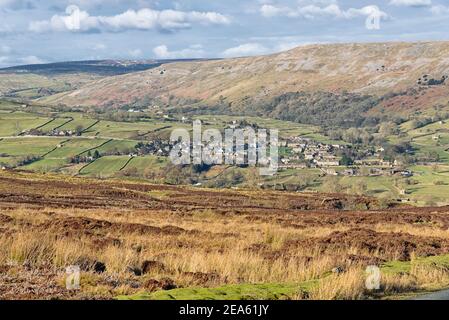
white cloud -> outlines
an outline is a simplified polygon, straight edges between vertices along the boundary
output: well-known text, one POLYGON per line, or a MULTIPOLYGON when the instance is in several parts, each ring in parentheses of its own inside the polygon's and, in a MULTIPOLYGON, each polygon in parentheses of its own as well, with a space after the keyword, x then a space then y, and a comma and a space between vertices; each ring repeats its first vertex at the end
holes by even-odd
POLYGON ((373 5, 369 5, 359 9, 351 8, 344 12, 344 18, 353 18, 363 16, 369 16, 375 14, 379 16, 380 18, 384 19, 388 19, 389 15, 381 10, 380 10, 378 6, 373 5))
POLYGON ((265 17, 272 17, 282 15, 288 15, 288 14, 290 10, 288 7, 279 7, 269 4, 264 4, 260 9, 261 14, 265 17))
POLYGON ((303 7, 299 7, 292 15, 293 17, 297 16, 304 17, 308 19, 313 19, 318 16, 333 16, 339 18, 340 18, 344 17, 345 13, 341 10, 339 6, 335 4, 333 4, 323 7, 322 7, 314 5, 310 5, 303 7))
POLYGON ((163 59, 180 59, 197 58, 201 58, 205 56, 205 52, 201 45, 196 44, 191 46, 188 48, 176 51, 170 51, 166 45, 161 45, 153 49, 153 52, 156 58, 163 59))
POLYGON ((435 5, 437 6, 432 6, 430 9, 432 13, 432 14, 437 15, 449 15, 449 6, 439 5, 435 5))
POLYGON ((276 46, 274 51, 277 52, 287 51, 295 48, 309 44, 311 43, 297 42, 282 42, 277 45, 276 46))
POLYGON ((245 43, 247 44, 243 44, 236 47, 230 48, 224 51, 222 54, 225 57, 241 57, 246 56, 259 55, 266 54, 270 52, 270 50, 264 46, 258 43, 245 43))
POLYGON ((311 4, 320 5, 325 5, 336 4, 339 2, 336 0, 298 0, 298 3, 301 5, 307 5, 311 4))
POLYGON ((144 55, 142 50, 140 49, 133 49, 128 52, 131 57, 135 58, 139 58, 143 56, 144 55))
POLYGON ((359 9, 353 8, 346 10, 341 9, 339 5, 335 3, 332 3, 324 6, 320 6, 315 4, 311 4, 294 8, 284 7, 280 7, 272 5, 263 5, 260 9, 261 14, 266 17, 283 16, 294 18, 299 17, 297 18, 314 19, 320 17, 329 17, 350 19, 362 16, 368 16, 374 13, 378 14, 381 18, 385 19, 389 17, 388 14, 382 11, 375 5, 366 6, 359 9))
POLYGON ((237 57, 252 56, 263 55, 282 52, 297 48, 303 46, 314 44, 323 44, 329 42, 317 41, 319 42, 302 41, 290 39, 282 39, 280 42, 278 37, 270 39, 271 44, 263 45, 257 42, 248 43, 232 48, 225 50, 221 55, 228 58, 237 57))
POLYGON ((29 26, 29 30, 35 32, 47 32, 51 31, 58 32, 63 32, 67 31, 76 32, 87 32, 91 31, 112 32, 121 32, 127 30, 149 30, 172 31, 191 28, 193 24, 206 25, 226 25, 230 23, 230 19, 226 16, 215 12, 209 12, 166 10, 159 11, 147 8, 136 10, 129 10, 120 14, 112 16, 90 16, 88 12, 80 10, 71 11, 67 11, 67 15, 54 15, 50 20, 36 21, 31 22, 29 26))
POLYGON ((389 4, 395 6, 401 6, 418 7, 422 7, 431 6, 432 4, 432 0, 391 0, 389 4))
POLYGON ((27 64, 25 65, 34 64, 42 64, 46 62, 37 57, 33 55, 30 56, 27 56, 19 59, 19 62, 22 64, 27 64))
MULTIPOLYGON (((0 66, 3 67, 17 65, 41 64, 46 62, 37 57, 32 55, 30 56, 20 57, 16 57, 5 55, 1 56, 0 57, 0 66)), ((12 52, 12 49, 11 51, 8 52, 12 52)))

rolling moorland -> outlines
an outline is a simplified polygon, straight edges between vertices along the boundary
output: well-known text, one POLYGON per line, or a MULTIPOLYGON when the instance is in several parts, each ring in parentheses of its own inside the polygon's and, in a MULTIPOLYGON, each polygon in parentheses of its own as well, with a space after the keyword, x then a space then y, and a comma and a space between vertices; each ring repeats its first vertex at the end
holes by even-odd
POLYGON ((113 62, 79 62, 0 69, 0 242, 0 298, 123 299, 370 299, 407 297, 449 286, 449 238, 447 222, 449 199, 449 60, 449 42, 313 45, 270 56, 220 60, 131 62, 129 67, 113 62), (280 171, 273 177, 260 177, 256 168, 244 166, 172 166, 167 159, 168 138, 173 128, 191 128, 193 119, 201 119, 205 128, 243 127, 280 129, 280 171), (69 293, 64 287, 64 267, 73 264, 82 266, 82 290, 69 293), (382 289, 375 292, 364 290, 365 269, 369 264, 382 267, 382 289))
POLYGON ((0 297, 4 299, 244 299, 374 299, 407 297, 445 287, 449 284, 449 267, 448 207, 420 208, 381 202, 371 198, 330 194, 220 190, 79 178, 64 178, 51 174, 43 175, 2 171, 0 175, 0 219, 1 223, 0 248, 0 297), (80 291, 65 290, 65 266, 77 264, 82 270, 80 291), (366 265, 380 265, 382 272, 381 290, 371 291, 365 289, 366 265), (358 209, 363 202, 365 210, 358 209))
MULTIPOLYGON (((119 107, 125 104, 138 103, 146 99, 157 102, 167 107, 180 107, 186 110, 204 107, 209 109, 219 108, 239 114, 258 111, 263 112, 264 106, 274 99, 290 93, 306 93, 310 94, 325 93, 332 94, 350 93, 361 98, 369 97, 383 101, 373 101, 372 109, 363 111, 377 114, 383 111, 395 114, 403 112, 409 114, 416 110, 425 110, 441 104, 447 105, 447 88, 441 80, 447 75, 449 64, 447 57, 449 50, 449 42, 430 42, 426 43, 385 43, 363 44, 313 45, 301 47, 285 52, 268 56, 209 61, 173 63, 143 72, 102 79, 73 91, 46 98, 44 101, 50 103, 60 103, 72 106, 114 106, 119 107)), ((305 107, 313 108, 314 98, 305 107)))
POLYGON ((94 60, 92 61, 84 61, 64 62, 34 65, 27 65, 4 68, 0 69, 0 94, 12 98, 18 97, 30 99, 34 99, 76 89, 87 83, 109 76, 119 75, 151 69, 169 63, 181 60, 151 60, 141 61, 119 60, 94 60))

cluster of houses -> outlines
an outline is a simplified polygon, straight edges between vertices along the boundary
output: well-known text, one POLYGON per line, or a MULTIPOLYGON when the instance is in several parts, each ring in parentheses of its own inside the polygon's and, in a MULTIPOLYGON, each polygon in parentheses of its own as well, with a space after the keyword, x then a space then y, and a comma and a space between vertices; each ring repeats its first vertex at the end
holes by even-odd
POLYGON ((352 168, 347 168, 343 170, 338 171, 333 168, 320 168, 324 175, 337 176, 349 176, 347 177, 364 176, 374 177, 383 176, 395 176, 408 178, 413 176, 413 172, 410 170, 385 167, 374 167, 366 168, 369 170, 362 170, 357 167, 350 167, 352 168))
POLYGON ((47 135, 52 136, 72 136, 79 135, 79 132, 77 132, 73 130, 53 130, 47 135))
POLYGON ((49 132, 44 132, 38 129, 33 129, 29 130, 26 130, 21 132, 21 136, 53 136, 63 137, 78 136, 81 134, 80 133, 74 130, 53 130, 49 132))
POLYGON ((286 169, 293 169, 316 168, 321 170, 324 175, 361 176, 395 176, 410 177, 414 174, 409 170, 402 169, 403 163, 397 160, 391 162, 382 158, 382 154, 385 150, 381 147, 371 150, 366 150, 362 159, 353 161, 352 165, 342 169, 342 157, 338 155, 343 154, 347 146, 335 144, 327 144, 314 141, 313 139, 301 137, 289 137, 282 145, 292 150, 290 154, 282 158, 280 167, 286 169), (359 169, 364 167, 364 170, 359 169))
MULTIPOLYGON (((345 147, 341 145, 331 145, 313 141, 312 139, 300 137, 290 137, 283 145, 292 149, 293 155, 281 159, 282 165, 289 167, 298 167, 298 163, 303 159, 300 155, 303 155, 305 161, 308 162, 317 167, 325 167, 340 166, 341 157, 336 155, 338 150, 343 150, 345 147)), ((305 164, 301 165, 305 167, 305 164)))
POLYGON ((160 139, 156 139, 145 143, 139 143, 136 147, 137 151, 137 155, 154 155, 159 156, 168 157, 173 146, 169 141, 167 141, 160 139))

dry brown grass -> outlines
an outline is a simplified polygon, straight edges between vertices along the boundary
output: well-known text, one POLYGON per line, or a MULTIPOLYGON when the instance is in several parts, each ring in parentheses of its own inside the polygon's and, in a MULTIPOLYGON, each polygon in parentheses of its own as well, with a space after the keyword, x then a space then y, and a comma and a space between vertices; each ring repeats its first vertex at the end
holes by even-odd
MULTIPOLYGON (((348 255, 382 257, 382 253, 353 247, 326 253, 315 247, 302 247, 291 250, 285 248, 289 241, 329 236, 332 232, 349 230, 345 225, 327 227, 296 229, 263 222, 243 223, 242 217, 224 217, 208 212, 194 212, 189 218, 181 220, 163 213, 134 212, 112 210, 58 209, 56 215, 46 216, 43 212, 27 209, 9 210, 8 216, 26 223, 27 227, 17 228, 12 236, 0 236, 0 266, 11 262, 33 268, 45 267, 61 271, 67 266, 78 263, 82 259, 104 262, 107 269, 105 274, 91 274, 96 281, 83 283, 88 295, 103 296, 134 293, 142 289, 147 279, 171 278, 179 287, 198 286, 198 279, 187 273, 200 273, 208 275, 218 275, 202 282, 201 286, 216 286, 224 284, 251 283, 296 283, 319 278, 337 266, 349 267, 342 275, 327 276, 307 295, 308 299, 362 299, 365 295, 363 268, 356 265, 346 266, 344 257, 348 255), (170 225, 189 230, 195 230, 200 233, 194 236, 187 233, 176 235, 144 234, 133 232, 121 232, 106 230, 95 230, 100 235, 120 240, 120 244, 109 244, 99 247, 94 244, 96 236, 83 234, 63 236, 64 230, 58 232, 37 230, 42 223, 63 217, 86 218, 117 223, 137 223, 160 227, 170 225), (162 262, 167 269, 152 271, 142 277, 134 277, 129 268, 138 268, 146 260, 162 262), (114 277, 118 279, 135 279, 137 287, 118 281, 118 285, 103 284, 101 278, 114 277), (250 249, 255 245, 263 246, 263 251, 250 249)), ((404 292, 417 289, 419 284, 441 283, 449 278, 447 270, 428 269, 421 266, 413 269, 409 276, 384 276, 384 291, 390 293, 404 292)), ((419 235, 423 234, 419 228, 392 226, 375 227, 380 231, 396 231, 419 235)), ((435 230, 431 235, 444 235, 445 231, 435 230)))
POLYGON ((321 280, 319 285, 311 291, 310 298, 314 300, 357 300, 363 298, 366 290, 365 285, 365 281, 366 277, 361 269, 351 269, 341 275, 335 275, 321 280))
MULTIPOLYGON (((238 193, 213 191, 200 195, 188 189, 152 190, 150 194, 165 192, 165 196, 154 204, 146 202, 146 198, 135 198, 136 192, 127 192, 126 186, 120 185, 121 194, 116 195, 117 189, 112 181, 95 187, 95 191, 85 190, 78 179, 72 189, 58 189, 54 194, 49 183, 47 192, 39 197, 42 204, 35 206, 28 203, 0 203, 0 229, 0 268, 5 267, 6 273, 13 285, 4 287, 0 296, 26 298, 74 297, 65 293, 63 283, 65 267, 82 262, 89 268, 100 262, 107 268, 102 274, 91 270, 83 272, 82 289, 75 297, 100 298, 110 298, 120 294, 131 294, 139 291, 159 289, 146 286, 149 280, 169 279, 179 287, 212 287, 227 284, 258 283, 298 283, 315 279, 321 279, 309 294, 291 298, 328 299, 362 299, 368 294, 364 287, 364 268, 371 264, 379 264, 396 256, 401 257, 402 241, 393 237, 397 234, 406 234, 423 253, 427 249, 425 241, 430 236, 440 245, 439 253, 449 253, 449 235, 445 226, 449 221, 448 213, 442 209, 416 212, 407 208, 387 213, 395 216, 397 220, 383 224, 378 220, 388 212, 346 212, 328 209, 303 211, 291 208, 304 200, 322 204, 309 194, 296 199, 296 195, 283 195, 283 209, 280 210, 276 194, 255 192, 238 193), (20 280, 20 272, 36 278, 34 283, 43 288, 51 286, 48 290, 27 291, 27 280, 20 280), (156 261, 161 267, 150 269, 140 276, 137 272, 145 261, 156 261), (415 215, 429 217, 427 225, 409 223, 415 220, 415 215), (375 230, 374 234, 355 242, 353 237, 367 234, 364 230, 375 230), (382 231, 382 243, 369 240, 382 231), (339 266, 344 273, 332 275, 331 270, 339 266), (68 195, 72 195, 72 207, 65 206, 68 195), (337 235, 340 242, 331 244, 337 235), (389 247, 390 240, 397 247, 389 247), (63 198, 55 200, 56 193, 63 198)), ((416 266, 406 275, 385 275, 382 280, 384 293, 406 292, 422 287, 448 282, 449 271, 429 266, 416 266)), ((145 193, 142 186, 132 186, 141 197, 145 193)), ((35 190, 26 185, 24 194, 28 195, 35 190)))

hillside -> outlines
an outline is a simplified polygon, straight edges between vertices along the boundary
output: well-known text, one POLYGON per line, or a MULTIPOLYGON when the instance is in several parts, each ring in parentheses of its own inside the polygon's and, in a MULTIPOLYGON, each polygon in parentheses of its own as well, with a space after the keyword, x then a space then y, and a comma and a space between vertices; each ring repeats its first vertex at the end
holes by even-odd
POLYGON ((74 90, 93 81, 109 76, 121 75, 135 72, 148 70, 169 63, 179 61, 178 60, 93 60, 91 61, 75 61, 15 66, 0 69, 0 95, 4 95, 12 97, 29 98, 37 98, 63 92, 74 90))
POLYGON ((43 75, 54 75, 80 73, 88 73, 106 76, 124 74, 138 71, 142 71, 154 68, 163 64, 173 62, 178 60, 96 60, 89 61, 75 61, 40 64, 26 65, 10 67, 0 69, 0 74, 22 74, 27 73, 43 75))
MULTIPOLYGON (((257 104, 272 103, 274 99, 288 93, 315 93, 339 94, 346 91, 360 97, 368 95, 378 98, 389 95, 368 108, 379 111, 386 108, 399 112, 432 107, 439 104, 446 105, 449 89, 444 77, 449 74, 449 42, 428 42, 424 43, 389 43, 314 45, 304 46, 282 53, 266 56, 195 62, 181 62, 162 65, 152 70, 101 79, 73 91, 52 96, 42 101, 47 103, 72 105, 119 106, 145 100, 179 107, 204 105, 225 108, 241 112, 241 108, 257 104)), ((313 107, 313 95, 308 103, 313 107)))

